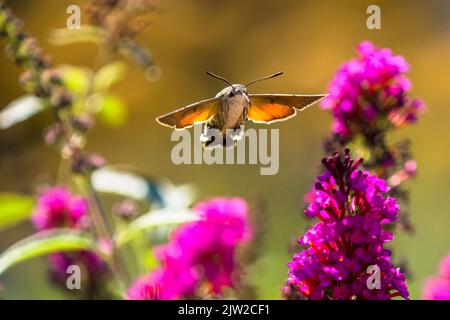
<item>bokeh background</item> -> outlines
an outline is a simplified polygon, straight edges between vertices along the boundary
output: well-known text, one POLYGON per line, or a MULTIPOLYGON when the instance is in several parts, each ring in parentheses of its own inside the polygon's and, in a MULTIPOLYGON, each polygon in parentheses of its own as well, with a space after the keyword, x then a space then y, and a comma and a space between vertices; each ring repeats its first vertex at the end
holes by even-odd
MULTIPOLYGON (((195 101, 213 96, 223 87, 221 83, 206 76, 206 69, 220 74, 235 82, 247 82, 257 77, 281 70, 286 72, 282 78, 261 83, 252 88, 252 92, 320 93, 326 91, 326 87, 340 63, 354 56, 354 48, 361 40, 372 40, 376 45, 392 48, 395 53, 404 55, 411 66, 410 77, 413 83, 413 94, 424 99, 429 108, 416 125, 397 131, 390 139, 410 138, 414 156, 419 166, 419 176, 406 185, 411 192, 411 216, 416 228, 415 235, 398 235, 393 242, 397 258, 408 260, 413 277, 408 282, 412 298, 420 298, 424 277, 435 273, 439 259, 450 250, 450 150, 449 120, 450 116, 450 2, 445 0, 412 1, 312 0, 243 1, 181 0, 162 1, 147 30, 138 39, 150 49, 163 73, 157 81, 148 81, 140 68, 130 61, 127 79, 112 89, 125 100, 128 107, 128 120, 124 126, 115 128, 98 125, 90 132, 88 148, 104 155, 110 163, 126 163, 138 167, 148 175, 165 177, 176 183, 194 183, 199 199, 218 195, 252 197, 262 197, 267 205, 267 230, 259 260, 248 271, 248 277, 257 288, 259 298, 278 299, 287 274, 286 264, 291 258, 288 248, 291 241, 300 236, 308 223, 301 213, 303 195, 308 191, 318 170, 318 163, 323 155, 322 140, 330 133, 331 115, 317 106, 286 122, 278 123, 273 126, 280 129, 280 170, 276 176, 260 176, 258 165, 210 166, 205 165, 175 166, 169 158, 173 144, 170 140, 171 130, 155 123, 156 116, 195 101), (371 3, 380 5, 382 12, 382 30, 366 29, 366 9, 371 3)), ((0 190, 33 193, 40 180, 53 181, 59 162, 58 155, 42 143, 41 130, 52 122, 49 114, 43 113, 27 121, 0 133, 0 190)), ((55 64, 69 64, 94 68, 98 47, 91 44, 82 44, 54 47, 47 41, 51 30, 64 27, 67 19, 66 8, 72 4, 84 5, 87 1, 15 0, 8 2, 48 53, 53 56, 55 64)), ((5 298, 72 298, 48 284, 45 259, 36 259, 21 264, 7 273, 4 283, 6 287, 5 298)), ((23 94, 18 83, 19 71, 2 52, 0 56, 0 108, 23 94)), ((0 233, 0 251, 31 233, 32 227, 26 223, 0 233)))

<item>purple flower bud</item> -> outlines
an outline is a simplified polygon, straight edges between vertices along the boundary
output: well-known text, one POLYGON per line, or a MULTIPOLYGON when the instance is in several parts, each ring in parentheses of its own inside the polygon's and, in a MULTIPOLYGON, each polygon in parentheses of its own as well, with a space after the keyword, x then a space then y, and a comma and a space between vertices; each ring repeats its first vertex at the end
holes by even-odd
POLYGON ((85 155, 81 155, 75 159, 72 166, 72 170, 77 173, 80 173, 92 171, 97 169, 103 167, 106 163, 105 159, 101 156, 97 154, 83 154, 85 155))
POLYGON ((128 220, 137 216, 139 209, 139 207, 137 203, 131 199, 126 199, 122 201, 115 204, 113 208, 113 212, 119 217, 123 219, 128 220))

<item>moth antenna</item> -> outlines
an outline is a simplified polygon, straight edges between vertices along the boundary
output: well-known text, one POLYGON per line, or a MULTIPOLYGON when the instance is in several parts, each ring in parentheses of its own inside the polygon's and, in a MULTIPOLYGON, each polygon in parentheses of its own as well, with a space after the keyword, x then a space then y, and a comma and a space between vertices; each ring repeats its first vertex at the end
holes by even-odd
POLYGON ((275 73, 271 75, 252 81, 246 85, 244 86, 247 87, 248 87, 253 84, 261 81, 271 79, 279 76, 283 74, 285 72, 279 72, 275 73))
POLYGON ((207 70, 206 74, 214 78, 221 80, 225 82, 230 86, 233 88, 233 84, 232 84, 226 79, 225 78, 208 71, 207 70))

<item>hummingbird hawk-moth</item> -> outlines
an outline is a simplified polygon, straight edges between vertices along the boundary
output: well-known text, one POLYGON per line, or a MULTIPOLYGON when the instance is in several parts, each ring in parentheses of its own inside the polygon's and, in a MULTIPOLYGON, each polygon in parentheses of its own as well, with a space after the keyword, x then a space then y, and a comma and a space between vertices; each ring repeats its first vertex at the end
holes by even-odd
POLYGON ((251 85, 257 82, 273 78, 283 74, 283 72, 278 72, 272 75, 255 80, 246 85, 238 84, 233 84, 224 78, 207 71, 207 74, 215 78, 225 82, 229 85, 222 90, 213 98, 197 102, 182 108, 161 116, 156 119, 159 124, 178 130, 185 129, 190 127, 197 123, 205 123, 203 133, 200 137, 200 139, 205 147, 226 146, 234 145, 234 143, 242 138, 244 134, 244 123, 249 120, 256 123, 264 123, 269 124, 278 121, 284 121, 296 115, 297 111, 302 111, 313 104, 319 101, 327 95, 323 94, 308 95, 294 94, 249 94, 247 88, 251 85), (219 130, 222 141, 216 141, 217 135, 210 134, 212 129, 219 130))

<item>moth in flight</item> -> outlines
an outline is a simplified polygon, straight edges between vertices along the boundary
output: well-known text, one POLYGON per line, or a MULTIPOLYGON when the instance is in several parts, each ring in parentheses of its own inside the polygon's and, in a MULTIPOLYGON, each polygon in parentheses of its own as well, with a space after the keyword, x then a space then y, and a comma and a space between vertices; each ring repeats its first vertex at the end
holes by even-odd
POLYGON ((306 95, 298 94, 249 94, 247 88, 255 83, 282 75, 283 71, 252 81, 246 85, 238 84, 233 84, 224 78, 213 73, 207 72, 212 77, 226 82, 228 86, 222 90, 213 98, 194 103, 182 108, 161 116, 156 119, 158 123, 171 128, 179 130, 188 128, 197 123, 204 123, 204 128, 200 139, 205 147, 226 146, 232 146, 244 136, 244 122, 249 121, 269 124, 278 121, 284 121, 296 115, 297 111, 302 111, 311 105, 319 101, 327 95, 323 94, 306 95))

